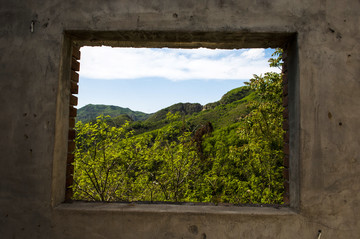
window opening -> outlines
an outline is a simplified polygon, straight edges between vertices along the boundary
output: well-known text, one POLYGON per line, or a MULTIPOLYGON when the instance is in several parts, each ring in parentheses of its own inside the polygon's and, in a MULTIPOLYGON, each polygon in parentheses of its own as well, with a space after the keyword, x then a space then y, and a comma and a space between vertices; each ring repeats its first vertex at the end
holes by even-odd
MULTIPOLYGON (((87 105, 76 110, 77 98, 71 95, 70 104, 70 118, 67 192, 66 199, 98 201, 196 202, 243 204, 288 204, 288 182, 283 180, 289 180, 288 173, 288 127, 286 67, 282 67, 282 52, 279 48, 268 62, 277 68, 268 70, 275 72, 254 76, 244 84, 238 79, 240 86, 226 92, 216 101, 205 104, 180 102, 150 114, 133 110, 118 114, 125 109, 112 106, 87 105), (97 118, 96 110, 104 115, 97 118), (75 126, 75 115, 78 121, 75 126)), ((78 94, 77 88, 80 53, 79 48, 74 48, 72 62, 71 93, 78 94)))

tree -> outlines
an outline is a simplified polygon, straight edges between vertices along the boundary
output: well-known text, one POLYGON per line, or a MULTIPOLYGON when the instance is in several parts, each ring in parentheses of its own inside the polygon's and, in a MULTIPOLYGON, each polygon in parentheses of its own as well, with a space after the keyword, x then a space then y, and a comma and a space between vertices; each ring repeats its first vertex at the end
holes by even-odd
MULTIPOLYGON (((77 134, 76 139, 74 185, 74 199, 79 200, 102 201, 161 201, 184 202, 243 203, 256 203, 277 204, 282 203, 283 186, 282 169, 283 147, 282 110, 282 78, 280 73, 269 72, 260 77, 256 75, 247 83, 246 92, 235 90, 243 96, 248 95, 248 90, 252 92, 247 105, 247 115, 239 115, 238 120, 226 124, 226 126, 215 130, 210 122, 192 125, 179 113, 167 112, 166 119, 161 119, 168 123, 162 128, 135 135, 131 129, 128 122, 119 127, 111 127, 109 118, 102 116, 98 117, 96 121, 84 124, 79 121, 76 125, 77 134)), ((271 66, 281 67, 281 50, 277 49, 274 55, 279 58, 269 60, 271 66)), ((232 94, 227 94, 231 104, 236 104, 236 99, 231 98, 232 94)), ((226 108, 227 104, 216 106, 226 108)))
MULTIPOLYGON (((249 179, 246 190, 249 194, 249 199, 251 203, 263 203, 276 204, 282 202, 283 186, 282 167, 283 151, 283 137, 284 131, 282 125, 283 121, 282 90, 282 77, 280 73, 269 72, 261 76, 254 75, 248 84, 254 92, 256 96, 254 101, 249 104, 250 112, 243 120, 244 124, 239 130, 239 138, 248 142, 239 147, 232 148, 232 156, 241 159, 244 163, 242 169, 246 171, 249 179)), ((282 52, 280 48, 273 54, 279 58, 270 60, 271 66, 277 67, 281 66, 281 58, 282 52)))
POLYGON ((76 139, 75 140, 76 144, 74 168, 74 183, 73 188, 74 192, 73 199, 100 201, 109 201, 116 198, 116 192, 119 186, 119 182, 123 181, 123 174, 119 173, 119 165, 121 150, 119 150, 117 142, 123 138, 128 137, 129 133, 125 133, 126 123, 123 128, 110 127, 106 122, 106 117, 102 116, 98 116, 95 123, 89 123, 83 124, 81 121, 77 123, 75 128, 77 133, 76 139))

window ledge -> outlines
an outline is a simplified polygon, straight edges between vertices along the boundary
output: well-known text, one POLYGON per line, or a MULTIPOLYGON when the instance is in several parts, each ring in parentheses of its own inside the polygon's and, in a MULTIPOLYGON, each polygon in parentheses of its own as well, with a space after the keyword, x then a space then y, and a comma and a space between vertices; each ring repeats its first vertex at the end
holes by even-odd
POLYGON ((158 213, 189 214, 205 214, 228 215, 243 215, 280 216, 295 215, 297 214, 295 210, 289 207, 278 205, 265 206, 261 205, 239 206, 229 205, 231 206, 217 205, 219 206, 205 204, 201 205, 188 203, 184 205, 164 204, 124 203, 113 203, 91 202, 73 202, 69 203, 62 203, 54 208, 55 211, 68 211, 74 212, 78 211, 85 212, 114 212, 137 213, 158 213))

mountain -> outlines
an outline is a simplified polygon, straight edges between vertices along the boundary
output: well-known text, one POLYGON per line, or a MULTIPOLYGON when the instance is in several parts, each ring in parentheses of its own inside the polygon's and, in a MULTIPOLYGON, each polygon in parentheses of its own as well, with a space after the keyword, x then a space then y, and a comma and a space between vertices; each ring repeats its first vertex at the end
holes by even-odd
POLYGON ((211 122, 214 128, 217 129, 228 126, 239 121, 240 118, 248 114, 247 102, 255 97, 252 92, 246 85, 242 87, 236 88, 228 92, 218 101, 212 103, 206 104, 201 112, 195 113, 187 118, 188 122, 194 125, 200 125, 206 122, 211 122))
POLYGON ((166 117, 169 112, 174 113, 179 112, 183 119, 186 119, 189 123, 195 127, 210 121, 216 130, 237 122, 242 117, 248 113, 248 110, 245 104, 254 97, 249 87, 243 86, 231 90, 222 96, 220 100, 203 106, 198 103, 178 103, 160 110, 152 114, 148 114, 137 111, 133 111, 129 109, 116 106, 102 105, 87 105, 79 109, 77 120, 86 122, 95 120, 98 115, 108 115, 112 117, 106 120, 110 125, 119 127, 127 121, 130 121, 130 127, 134 130, 134 134, 139 134, 161 128, 165 126, 169 123, 166 117))
POLYGON ((241 87, 239 87, 231 90, 222 96, 222 98, 218 101, 211 103, 206 104, 204 107, 204 109, 212 109, 219 105, 225 104, 229 104, 235 101, 243 99, 245 97, 251 93, 251 91, 249 87, 245 86, 241 87))
POLYGON ((178 112, 182 115, 191 115, 194 113, 196 113, 202 111, 203 107, 201 104, 197 103, 178 103, 165 108, 160 110, 150 116, 147 120, 149 122, 155 122, 157 121, 166 119, 166 115, 170 112, 174 114, 174 113, 178 112))
POLYGON ((86 122, 94 120, 97 116, 104 115, 108 115, 113 118, 113 117, 117 117, 121 115, 127 115, 131 120, 132 121, 145 120, 152 114, 148 114, 138 111, 132 111, 131 109, 127 108, 123 108, 118 106, 108 105, 97 105, 89 104, 77 110, 77 121, 81 121, 86 122))

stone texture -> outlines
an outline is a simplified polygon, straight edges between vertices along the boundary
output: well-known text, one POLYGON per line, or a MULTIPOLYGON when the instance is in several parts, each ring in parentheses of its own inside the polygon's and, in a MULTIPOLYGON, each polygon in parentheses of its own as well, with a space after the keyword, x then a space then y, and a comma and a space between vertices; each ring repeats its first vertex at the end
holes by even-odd
POLYGON ((360 73, 360 2, 356 0, 333 1, 245 0, 174 0, 102 1, 98 0, 74 1, 54 0, 50 1, 0 0, 0 100, 1 104, 0 125, 0 226, 1 238, 283 238, 317 238, 320 229, 322 238, 356 238, 360 233, 360 141, 359 135, 360 89, 359 77, 360 73), (284 43, 293 33, 297 33, 294 50, 288 56, 290 60, 289 72, 290 204, 290 208, 218 207, 200 206, 72 203, 64 205, 65 193, 72 44, 110 44, 114 46, 159 46, 168 45, 182 47, 273 47, 284 43))

